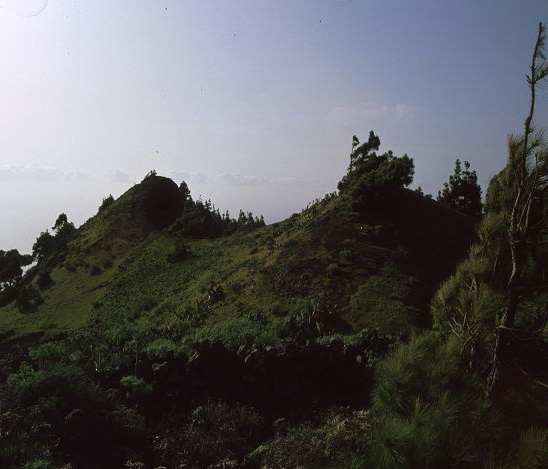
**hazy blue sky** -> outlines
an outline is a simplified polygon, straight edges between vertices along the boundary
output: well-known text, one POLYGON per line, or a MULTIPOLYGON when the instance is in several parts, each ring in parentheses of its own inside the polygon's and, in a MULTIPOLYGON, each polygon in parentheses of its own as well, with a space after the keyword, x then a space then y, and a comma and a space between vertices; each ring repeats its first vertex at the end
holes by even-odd
MULTIPOLYGON (((548 0, 445 1, 255 0, 92 0, 0 0, 0 220, 0 249, 17 248, 28 252, 38 233, 51 226, 61 211, 78 225, 94 214, 104 195, 119 195, 153 168, 179 183, 184 177, 195 197, 209 198, 222 210, 229 209, 234 216, 240 208, 263 214, 270 223, 299 210, 311 200, 333 190, 347 168, 352 134, 365 138, 371 128, 380 136, 383 149, 414 157, 416 169, 415 185, 435 194, 452 171, 457 157, 471 162, 483 184, 505 164, 507 134, 521 131, 527 107, 526 73, 539 21, 548 21, 548 0)), ((540 93, 538 125, 548 126, 548 90, 540 93)))

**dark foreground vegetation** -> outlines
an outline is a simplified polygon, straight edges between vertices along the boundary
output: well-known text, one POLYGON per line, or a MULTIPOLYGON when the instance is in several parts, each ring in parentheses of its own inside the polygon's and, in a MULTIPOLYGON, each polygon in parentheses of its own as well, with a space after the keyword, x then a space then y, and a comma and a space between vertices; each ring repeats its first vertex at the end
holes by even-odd
POLYGON ((281 223, 266 226, 263 219, 241 211, 237 219, 222 214, 208 201, 194 200, 185 182, 179 186, 153 172, 118 199, 105 198, 97 214, 77 230, 62 213, 51 230, 40 234, 30 255, 0 250, 0 468, 29 469, 276 468, 446 468, 499 469, 548 467, 548 395, 547 226, 548 148, 533 126, 537 86, 548 76, 544 52, 545 33, 541 24, 528 77, 532 98, 522 134, 510 138, 508 165, 491 181, 484 208, 474 170, 459 161, 437 199, 406 188, 413 180, 413 159, 379 152, 380 140, 372 131, 363 143, 354 136, 349 168, 338 189, 281 223))

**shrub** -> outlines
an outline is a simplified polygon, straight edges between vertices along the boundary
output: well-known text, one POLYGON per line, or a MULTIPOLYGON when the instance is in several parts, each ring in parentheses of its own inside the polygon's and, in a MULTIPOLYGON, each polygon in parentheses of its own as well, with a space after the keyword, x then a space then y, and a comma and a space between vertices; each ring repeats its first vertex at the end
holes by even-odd
POLYGON ((548 429, 544 428, 532 427, 521 434, 518 440, 513 446, 503 462, 497 465, 495 469, 540 469, 548 467, 548 429))
POLYGON ((99 213, 105 210, 113 204, 115 200, 111 194, 109 194, 109 196, 103 198, 102 202, 98 210, 98 214, 99 213))
POLYGON ((38 290, 31 285, 27 285, 19 289, 18 295, 15 302, 16 306, 20 312, 25 313, 30 313, 36 311, 39 305, 43 303, 43 300, 38 291, 38 290))
POLYGON ((458 433, 457 418, 459 411, 458 403, 446 394, 442 394, 430 402, 417 398, 412 405, 409 413, 405 418, 395 415, 387 415, 375 435, 376 442, 381 443, 373 447, 372 456, 373 467, 379 467, 375 463, 379 461, 386 462, 382 467, 391 468, 408 467, 413 468, 434 469, 454 467, 458 459, 459 443, 455 437, 458 433))
POLYGON ((223 285, 213 285, 208 289, 207 294, 207 299, 210 305, 213 305, 225 299, 226 298, 226 294, 222 286, 223 285))
POLYGON ((133 399, 139 399, 151 393, 153 389, 151 385, 142 379, 136 376, 132 375, 128 375, 121 378, 120 383, 122 387, 126 392, 127 396, 133 399))
POLYGON ((219 342, 224 345, 227 349, 235 351, 242 345, 247 347, 273 344, 275 341, 274 335, 270 329, 260 322, 252 320, 248 318, 236 318, 205 327, 201 329, 192 337, 188 337, 186 341, 191 343, 207 341, 211 343, 219 342))
POLYGON ((7 384, 18 405, 32 409, 40 416, 44 418, 54 426, 60 426, 65 416, 75 409, 81 409, 94 414, 102 404, 103 399, 99 389, 84 372, 77 365, 57 363, 48 369, 34 369, 28 365, 23 365, 18 373, 13 374, 8 377, 7 384))
POLYGON ((263 420, 254 408, 237 404, 231 405, 221 402, 214 402, 197 407, 187 416, 180 431, 176 433, 162 432, 155 441, 156 450, 161 453, 162 458, 169 467, 196 467, 208 467, 226 461, 240 459, 258 444, 261 438, 264 426, 263 420))
POLYGON ((54 464, 50 459, 40 458, 38 459, 34 459, 26 463, 23 467, 23 469, 53 469, 55 468, 54 464))
POLYGON ((181 240, 178 240, 172 250, 168 255, 168 261, 174 263, 183 261, 189 259, 193 255, 189 247, 186 243, 181 240))
POLYGON ((448 386, 457 378, 460 364, 458 352, 452 344, 445 344, 440 335, 434 332, 430 332, 413 337, 409 343, 399 347, 379 364, 375 380, 376 384, 373 394, 374 408, 379 415, 410 415, 415 408, 417 399, 427 402, 432 402, 436 397, 443 396, 448 386))
POLYGON ((29 358, 41 368, 48 367, 62 361, 66 357, 67 349, 63 342, 46 342, 29 351, 29 358))
MULTIPOLYGON (((38 465, 40 461, 48 463, 50 459, 44 459, 44 455, 49 453, 49 448, 55 447, 55 439, 51 434, 51 428, 47 424, 30 420, 28 411, 18 413, 6 411, 3 407, 3 411, 0 415, 0 432, 2 436, 2 444, 0 444, 0 467, 2 468, 47 467, 51 468, 54 466, 42 466, 38 465)), ((3 406, 8 403, 4 401, 3 406)))
POLYGON ((426 469, 437 469, 443 467, 475 467, 499 439, 503 426, 488 402, 482 398, 474 381, 462 374, 460 366, 460 344, 454 339, 446 341, 440 333, 428 332, 412 338, 409 343, 401 346, 379 364, 373 394, 373 414, 377 422, 370 456, 372 467, 396 468, 405 467, 418 467, 426 469))
POLYGON ((273 469, 291 468, 316 469, 342 467, 349 467, 361 461, 360 467, 374 467, 364 463, 367 459, 367 452, 371 436, 371 417, 369 411, 350 411, 342 409, 335 411, 331 411, 324 422, 318 426, 303 424, 276 435, 274 439, 264 445, 252 454, 252 460, 258 459, 262 461, 261 467, 267 467, 273 469))
POLYGON ((148 344, 145 349, 145 352, 148 357, 152 359, 163 360, 172 356, 176 353, 177 349, 177 344, 169 339, 163 338, 158 338, 148 344))
POLYGON ((312 340, 327 335, 333 334, 336 330, 338 324, 336 316, 333 312, 333 306, 327 298, 322 297, 317 299, 314 299, 289 315, 285 320, 280 334, 282 338, 286 338, 298 341, 312 340))
POLYGON ((43 271, 41 272, 40 272, 37 279, 37 283, 38 287, 42 290, 44 290, 54 284, 53 280, 50 275, 47 271, 43 271))
POLYGON ((10 303, 16 299, 18 294, 17 288, 13 286, 9 285, 5 285, 0 291, 0 307, 2 307, 10 303))

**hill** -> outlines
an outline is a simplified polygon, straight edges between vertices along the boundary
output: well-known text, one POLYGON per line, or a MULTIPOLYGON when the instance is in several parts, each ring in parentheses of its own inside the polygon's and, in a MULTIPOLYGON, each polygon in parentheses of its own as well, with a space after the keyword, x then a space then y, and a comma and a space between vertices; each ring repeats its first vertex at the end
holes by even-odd
MULTIPOLYGON (((403 189, 385 201, 382 215, 354 210, 344 196, 329 195, 282 222, 258 228, 245 228, 224 236, 200 239, 184 233, 183 204, 177 185, 167 178, 151 175, 104 208, 80 227, 61 255, 39 267, 50 275, 52 282, 44 288, 37 287, 43 300, 33 312, 20 312, 13 303, 0 309, 0 325, 5 338, 34 333, 55 334, 77 329, 95 322, 117 323, 132 322, 145 329, 151 327, 185 327, 193 330, 238 321, 256 322, 257 317, 277 331, 287 318, 322 310, 332 332, 349 333, 365 328, 378 328, 391 334, 409 334, 412 328, 428 326, 430 299, 439 283, 451 273, 458 261, 464 257, 474 237, 474 221, 416 193, 403 189), (182 247, 185 254, 180 259, 175 255, 182 247)), ((32 281, 36 286, 38 274, 32 281)))

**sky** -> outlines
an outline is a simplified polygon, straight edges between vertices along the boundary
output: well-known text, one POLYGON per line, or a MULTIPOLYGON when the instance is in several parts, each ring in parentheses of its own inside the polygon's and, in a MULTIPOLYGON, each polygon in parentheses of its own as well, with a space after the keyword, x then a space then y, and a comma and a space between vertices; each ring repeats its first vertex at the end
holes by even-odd
MULTIPOLYGON (((268 224, 283 219, 334 189, 348 167, 352 135, 365 139, 371 129, 381 137, 381 151, 393 150, 396 155, 408 154, 415 161, 415 186, 435 195, 453 171, 456 157, 471 162, 485 191, 488 180, 505 165, 507 135, 521 131, 529 103, 525 78, 540 21, 548 22, 547 0, 467 0, 366 1, 338 0, 0 0, 0 227, 0 248, 29 252, 36 237, 51 226, 62 211, 78 226, 95 214, 104 196, 119 196, 153 169, 179 183, 186 180, 194 198, 210 199, 219 209, 237 215, 239 209, 264 215, 268 224)), ((548 127, 548 91, 546 87, 538 96, 537 127, 548 127)))

